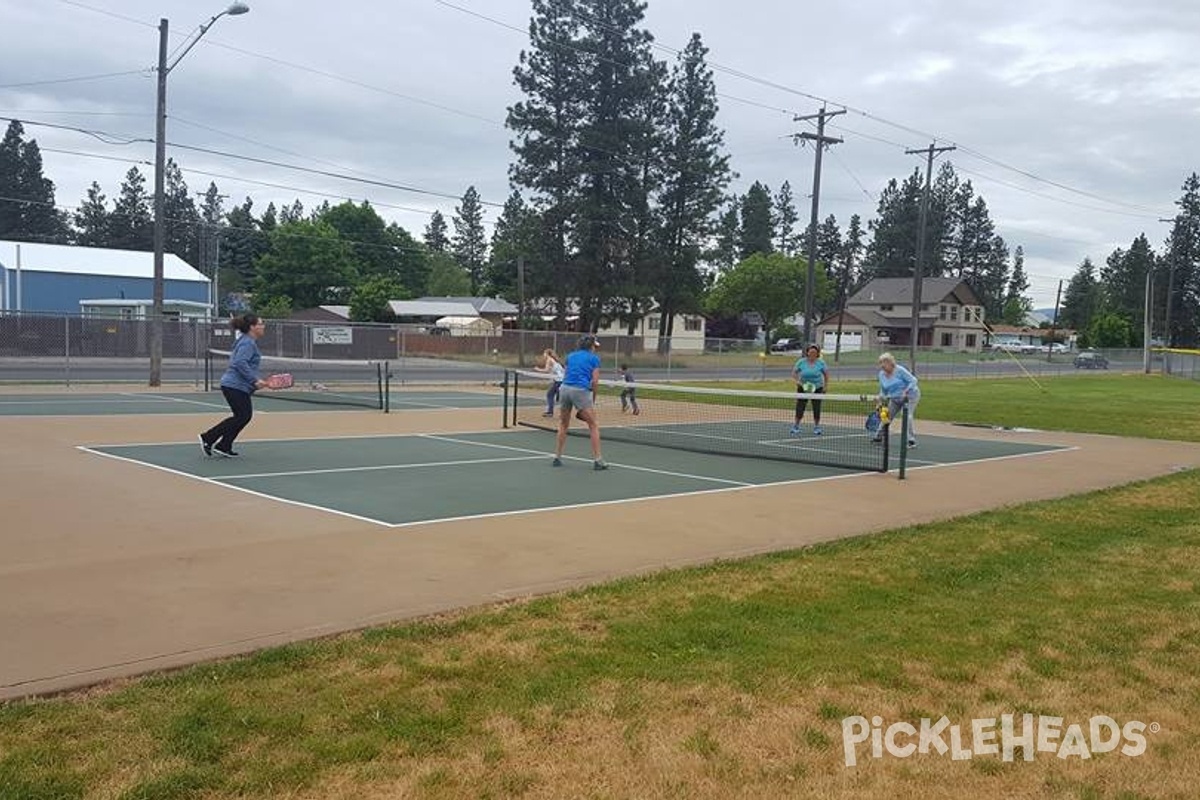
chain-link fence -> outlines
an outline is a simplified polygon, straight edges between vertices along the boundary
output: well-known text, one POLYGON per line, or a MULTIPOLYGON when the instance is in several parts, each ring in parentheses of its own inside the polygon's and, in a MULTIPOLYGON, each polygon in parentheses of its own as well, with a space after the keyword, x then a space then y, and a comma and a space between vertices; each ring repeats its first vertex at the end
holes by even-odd
POLYGON ((1200 350, 1179 350, 1173 349, 1162 351, 1164 373, 1173 376, 1196 381, 1200 381, 1200 350))
MULTIPOLYGON (((465 329, 411 325, 269 320, 259 347, 265 355, 295 358, 388 361, 394 383, 498 381, 506 367, 532 366, 543 351, 549 348, 562 357, 575 347, 579 332, 501 330, 485 324, 465 329)), ((0 383, 146 382, 149 375, 150 320, 25 313, 0 314, 0 383)), ((764 344, 751 340, 705 339, 694 333, 672 339, 600 333, 601 357, 606 374, 624 364, 642 381, 750 381, 787 379, 800 351, 764 352, 764 344)), ((1074 373, 1089 368, 1134 371, 1144 368, 1142 350, 1099 350, 1100 360, 1078 359, 1079 353, 962 352, 924 347, 918 352, 916 373, 923 379, 1004 377, 1028 374, 1038 376, 1074 373)), ((228 351, 235 338, 226 321, 169 318, 164 321, 163 381, 202 386, 205 355, 209 350, 228 351)), ((865 349, 823 353, 836 381, 874 378, 878 355, 888 348, 875 344, 865 349)), ((1195 377, 1197 355, 1154 351, 1152 369, 1195 377)), ((900 363, 909 363, 908 347, 893 350, 900 363)))

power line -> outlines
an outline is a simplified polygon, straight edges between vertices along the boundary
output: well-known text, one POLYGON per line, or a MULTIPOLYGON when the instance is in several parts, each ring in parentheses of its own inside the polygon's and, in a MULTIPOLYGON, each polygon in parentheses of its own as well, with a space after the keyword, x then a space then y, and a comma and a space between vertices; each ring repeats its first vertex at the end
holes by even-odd
MULTIPOLYGON (((326 170, 322 170, 266 159, 197 146, 171 142, 170 146, 177 149, 195 151, 226 158, 254 163, 316 175, 413 193, 461 201, 461 196, 439 191, 394 182, 361 177, 326 170)), ((25 124, 84 133, 105 141, 104 136, 114 136, 101 132, 72 126, 28 120, 15 120, 25 124)), ((150 143, 150 140, 143 138, 131 138, 124 141, 105 143, 125 145, 139 143, 150 143)), ((504 204, 480 199, 480 205, 502 208, 504 204)), ((13 120, 16 118, 0 117, 0 120, 13 120)))
POLYGON ((0 90, 22 88, 99 80, 134 75, 148 75, 151 71, 147 69, 134 70, 70 77, 66 78, 52 79, 5 84, 0 84, 0 90))
MULTIPOLYGON (((225 230, 261 235, 265 237, 276 235, 292 238, 328 241, 328 237, 293 232, 277 227, 269 231, 251 227, 223 224, 225 230)), ((339 235, 337 241, 363 247, 371 247, 397 252, 426 253, 430 252, 422 243, 412 246, 394 245, 343 238, 339 235)), ((84 205, 68 206, 59 204, 0 195, 0 202, 4 202, 45 207, 67 212, 76 212, 84 205)), ((197 227, 210 224, 202 220, 190 220, 175 218, 166 218, 166 222, 182 226, 197 227)), ((114 210, 105 209, 106 215, 128 218, 132 215, 114 210)), ((57 237, 41 236, 42 240, 52 240, 57 237)))
MULTIPOLYGON (((256 185, 326 198, 344 200, 353 202, 359 199, 364 199, 374 207, 387 208, 426 215, 433 214, 430 210, 378 201, 368 198, 356 198, 349 195, 326 192, 320 190, 277 183, 180 166, 180 171, 187 174, 193 174, 241 183, 256 185)), ((152 166, 154 162, 144 159, 139 159, 55 148, 42 148, 42 152, 54 153, 147 166, 152 166)), ((485 220, 484 225, 491 224, 485 220)))

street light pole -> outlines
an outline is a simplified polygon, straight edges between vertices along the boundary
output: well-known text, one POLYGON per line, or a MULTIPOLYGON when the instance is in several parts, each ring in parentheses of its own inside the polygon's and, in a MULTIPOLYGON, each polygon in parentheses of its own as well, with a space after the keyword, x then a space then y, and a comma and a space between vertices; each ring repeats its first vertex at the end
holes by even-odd
POLYGON ((171 63, 167 64, 167 53, 169 22, 166 18, 160 19, 157 82, 154 194, 153 260, 153 291, 150 336, 150 387, 161 386, 164 313, 164 280, 165 220, 166 85, 167 76, 216 21, 226 15, 240 15, 249 11, 249 6, 242 2, 233 2, 230 6, 201 26, 194 37, 171 63))

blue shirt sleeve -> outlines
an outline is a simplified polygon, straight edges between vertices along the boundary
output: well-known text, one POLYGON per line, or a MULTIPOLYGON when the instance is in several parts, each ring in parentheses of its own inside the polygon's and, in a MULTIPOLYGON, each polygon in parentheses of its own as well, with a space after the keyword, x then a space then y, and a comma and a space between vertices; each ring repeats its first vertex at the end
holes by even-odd
POLYGON ((229 368, 250 385, 254 386, 259 378, 254 363, 258 349, 253 337, 245 336, 238 340, 231 354, 229 368))

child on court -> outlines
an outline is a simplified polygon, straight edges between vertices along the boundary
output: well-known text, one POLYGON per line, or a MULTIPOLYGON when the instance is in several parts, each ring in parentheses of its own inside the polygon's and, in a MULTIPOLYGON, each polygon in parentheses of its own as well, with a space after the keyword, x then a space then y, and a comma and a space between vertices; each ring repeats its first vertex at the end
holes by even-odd
POLYGON ((619 368, 619 379, 623 381, 626 385, 622 390, 620 394, 622 413, 625 413, 631 409, 634 415, 639 415, 640 411, 636 397, 636 389, 634 377, 628 368, 626 364, 621 364, 619 368))

